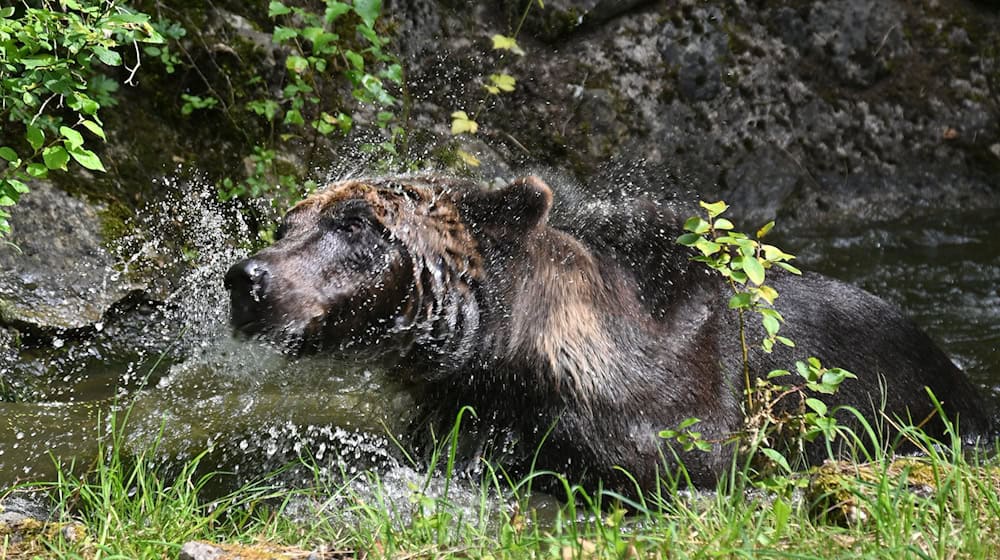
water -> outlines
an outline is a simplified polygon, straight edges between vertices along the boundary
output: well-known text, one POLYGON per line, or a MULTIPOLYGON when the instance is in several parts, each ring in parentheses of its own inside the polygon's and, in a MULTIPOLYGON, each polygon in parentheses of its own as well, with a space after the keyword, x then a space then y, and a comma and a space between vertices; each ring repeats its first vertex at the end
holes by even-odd
POLYGON ((781 241, 788 250, 798 256, 803 267, 854 283, 900 306, 939 343, 958 365, 991 396, 987 399, 995 406, 1000 403, 1000 209, 985 208, 963 211, 936 212, 902 221, 877 224, 844 224, 835 229, 795 232, 781 241))
POLYGON ((265 344, 232 339, 228 325, 228 298, 221 281, 228 267, 248 254, 249 229, 233 214, 215 204, 212 186, 164 181, 168 196, 143 212, 143 222, 116 248, 121 260, 108 275, 137 273, 152 279, 150 290, 157 301, 139 301, 104 320, 93 334, 82 337, 62 335, 28 341, 10 370, 0 371, 4 384, 0 400, 0 489, 22 480, 55 478, 56 461, 86 465, 98 454, 99 440, 110 441, 113 420, 129 453, 151 452, 150 461, 176 467, 208 448, 204 469, 237 473, 233 485, 280 468, 301 456, 310 458, 332 473, 350 474, 359 469, 396 464, 396 450, 385 431, 399 436, 400 410, 413 409, 413 404, 380 373, 360 367, 340 367, 321 358, 293 360, 265 344))
MULTIPOLYGON (((156 449, 150 461, 177 466, 209 447, 205 467, 233 472, 249 480, 303 456, 311 457, 331 473, 352 474, 372 467, 382 470, 390 494, 409 495, 423 475, 406 468, 392 439, 400 435, 415 404, 407 392, 382 373, 359 366, 345 367, 318 356, 293 361, 267 345, 232 339, 227 325, 228 301, 221 282, 225 269, 248 253, 241 241, 250 237, 247 227, 214 205, 209 188, 167 182, 187 203, 170 201, 150 209, 151 221, 122 243, 120 270, 150 268, 170 282, 154 286, 161 304, 141 303, 102 325, 100 331, 85 340, 56 339, 21 352, 13 371, 3 373, 14 393, 0 403, 0 489, 21 480, 53 477, 54 458, 86 465, 98 451, 98 438, 108 436, 110 411, 130 410, 122 441, 134 452, 156 449)), ((1000 209, 977 209, 964 212, 932 212, 924 217, 886 224, 842 224, 835 228, 782 232, 777 243, 798 256, 800 266, 853 282, 901 306, 939 342, 997 404, 1000 397, 1000 209)))

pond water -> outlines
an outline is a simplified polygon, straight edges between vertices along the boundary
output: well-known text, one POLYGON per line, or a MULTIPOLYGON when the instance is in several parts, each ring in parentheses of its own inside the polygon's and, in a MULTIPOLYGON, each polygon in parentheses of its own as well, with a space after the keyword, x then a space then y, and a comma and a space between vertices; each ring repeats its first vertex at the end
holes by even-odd
MULTIPOLYGON (((399 475, 405 463, 393 442, 413 405, 409 395, 381 374, 362 367, 344 368, 319 357, 292 360, 263 345, 231 338, 226 322, 228 302, 221 280, 226 268, 246 252, 210 226, 183 277, 165 305, 141 305, 104 325, 100 332, 86 340, 54 340, 21 351, 17 364, 2 373, 5 386, 0 387, 0 489, 22 480, 53 477, 56 459, 87 465, 98 451, 98 439, 111 440, 111 410, 119 411, 115 419, 124 436, 121 442, 135 452, 156 449, 147 460, 177 465, 210 447, 203 464, 250 478, 280 467, 304 453, 335 473, 350 473, 373 466, 392 471, 404 493, 417 474, 399 475)), ((901 306, 925 328, 988 395, 994 405, 1000 401, 1000 209, 977 209, 964 212, 941 212, 914 219, 882 224, 842 224, 835 228, 783 232, 776 242, 799 257, 799 265, 857 284, 901 306)), ((211 225, 220 219, 208 208, 200 208, 201 220, 211 225)))

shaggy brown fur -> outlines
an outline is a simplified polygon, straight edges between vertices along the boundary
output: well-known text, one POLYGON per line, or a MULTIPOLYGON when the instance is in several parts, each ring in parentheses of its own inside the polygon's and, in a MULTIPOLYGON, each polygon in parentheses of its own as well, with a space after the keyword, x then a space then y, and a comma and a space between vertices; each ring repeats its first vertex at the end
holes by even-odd
MULTIPOLYGON (((664 472, 672 472, 681 458, 694 484, 710 486, 729 464, 732 450, 717 445, 710 453, 672 453, 657 433, 696 416, 705 439, 722 439, 741 428, 742 371, 735 314, 726 307, 725 285, 676 244, 681 222, 670 209, 643 197, 610 202, 577 200, 556 225, 548 222, 554 192, 536 176, 519 179, 500 189, 484 189, 469 182, 432 176, 358 179, 333 184, 288 211, 277 244, 232 267, 225 280, 232 294, 232 322, 241 332, 278 339, 297 352, 328 352, 340 358, 371 360, 420 385, 427 423, 441 434, 463 405, 475 408, 479 421, 466 429, 466 458, 472 461, 482 453, 500 454, 515 465, 527 466, 538 449, 536 468, 558 470, 574 479, 631 493, 654 488, 664 472)), ((969 432, 989 425, 973 386, 917 328, 888 304, 858 289, 814 275, 795 278, 774 275, 788 334, 808 353, 858 374, 829 404, 849 404, 871 414, 873 403, 883 402, 887 415, 922 419, 933 411, 923 387, 930 387, 969 432), (891 389, 882 395, 881 380, 891 389)), ((781 348, 770 354, 751 352, 753 375, 761 375, 805 357, 799 350, 781 348)), ((759 325, 748 336, 760 338, 759 325)))

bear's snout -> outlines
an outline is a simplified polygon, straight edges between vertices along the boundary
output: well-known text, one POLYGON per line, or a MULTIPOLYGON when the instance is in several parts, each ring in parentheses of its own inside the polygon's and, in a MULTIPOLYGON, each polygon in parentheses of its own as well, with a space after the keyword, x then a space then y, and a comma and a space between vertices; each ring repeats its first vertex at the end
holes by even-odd
POLYGON ((224 278, 224 286, 230 293, 231 310, 230 315, 230 322, 233 327, 247 334, 251 334, 263 328, 264 315, 267 308, 266 301, 267 285, 270 279, 270 274, 266 263, 256 259, 250 258, 237 263, 230 268, 224 278))

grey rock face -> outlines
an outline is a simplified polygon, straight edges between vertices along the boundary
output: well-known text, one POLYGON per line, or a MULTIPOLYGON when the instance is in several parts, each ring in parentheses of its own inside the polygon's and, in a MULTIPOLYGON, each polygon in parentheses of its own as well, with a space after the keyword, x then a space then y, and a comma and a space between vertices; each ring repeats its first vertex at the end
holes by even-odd
MULTIPOLYGON (((490 51, 489 34, 512 32, 524 2, 505 2, 500 11, 458 2, 429 2, 436 17, 412 22, 414 33, 435 39, 423 47, 410 43, 414 95, 422 100, 413 117, 427 123, 447 123, 450 110, 482 108, 474 116, 493 150, 502 154, 511 137, 517 141, 512 164, 540 162, 569 170, 584 180, 605 160, 628 159, 672 166, 685 181, 659 188, 695 192, 704 197, 724 197, 750 217, 810 224, 848 219, 867 220, 893 219, 926 207, 953 208, 965 204, 1000 203, 1000 161, 993 149, 1000 141, 1000 12, 987 6, 944 0, 925 0, 916 4, 862 0, 791 2, 778 0, 727 2, 630 2, 607 17, 555 34, 547 23, 558 14, 596 11, 603 1, 546 3, 545 11, 532 8, 518 41, 528 54, 519 58, 490 51), (487 99, 475 85, 479 77, 501 69, 519 79, 515 93, 487 99)), ((441 136, 440 141, 464 146, 463 139, 441 136)), ((408 11, 389 13, 405 21, 408 11)))
POLYGON ((0 323, 49 331, 83 328, 99 323, 107 310, 136 287, 119 276, 112 268, 113 259, 103 247, 98 207, 71 197, 43 182, 34 184, 15 209, 11 218, 12 234, 0 248, 0 323))

